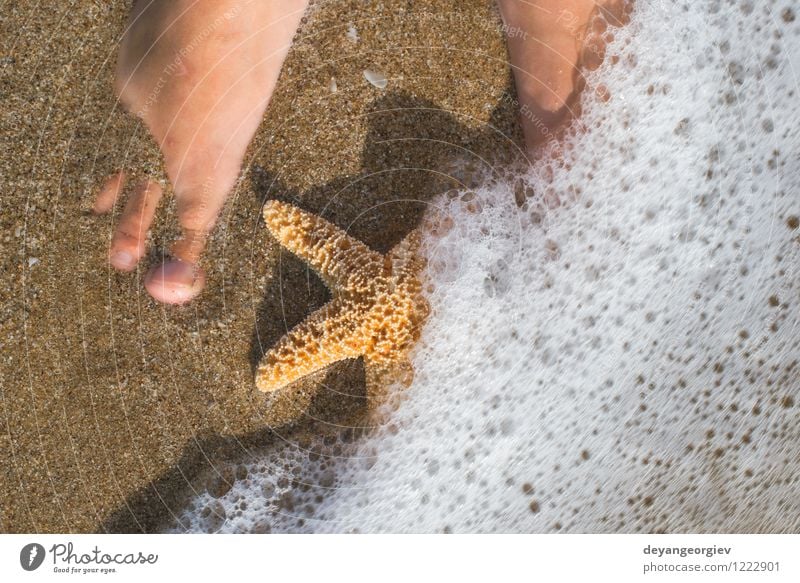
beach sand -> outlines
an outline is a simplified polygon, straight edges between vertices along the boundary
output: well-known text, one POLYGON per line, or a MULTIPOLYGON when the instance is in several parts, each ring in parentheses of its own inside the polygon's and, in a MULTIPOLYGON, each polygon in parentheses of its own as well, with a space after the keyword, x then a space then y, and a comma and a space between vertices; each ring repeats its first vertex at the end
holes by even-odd
POLYGON ((117 106, 111 87, 117 43, 126 22, 127 4, 80 1, 69 6, 11 2, 0 17, 0 86, 2 90, 2 247, 0 404, 3 418, 0 529, 4 532, 147 532, 156 530, 194 489, 223 488, 235 472, 232 460, 275 439, 298 439, 352 423, 363 411, 363 365, 349 361, 274 397, 256 391, 252 374, 259 357, 287 330, 327 300, 327 290, 302 262, 281 251, 265 230, 259 210, 266 198, 289 200, 334 222, 378 250, 384 252, 416 226, 428 201, 456 184, 439 172, 446 160, 461 155, 513 159, 521 142, 500 18, 491 0, 385 1, 368 10, 361 1, 318 2, 300 30, 258 136, 251 147, 241 181, 224 210, 206 254, 207 288, 192 305, 176 308, 155 304, 143 290, 141 277, 175 235, 174 213, 161 212, 152 233, 153 250, 134 275, 111 271, 106 256, 115 216, 95 217, 89 212, 94 191, 107 175, 121 166, 163 178, 158 152, 141 125, 117 106), (389 82, 384 90, 365 81, 364 69, 382 70, 389 82), (200 480, 213 466, 219 480, 200 480))

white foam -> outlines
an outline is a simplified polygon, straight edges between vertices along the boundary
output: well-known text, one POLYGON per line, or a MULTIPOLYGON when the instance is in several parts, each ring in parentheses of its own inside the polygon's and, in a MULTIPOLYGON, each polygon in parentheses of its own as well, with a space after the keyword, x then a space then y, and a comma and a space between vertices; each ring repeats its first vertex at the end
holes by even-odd
POLYGON ((416 379, 388 425, 353 443, 288 445, 263 453, 219 500, 200 494, 173 530, 581 532, 686 531, 797 531, 800 527, 800 393, 798 380, 798 236, 789 217, 800 215, 800 103, 796 71, 800 61, 800 22, 782 14, 791 2, 657 2, 638 0, 632 24, 618 31, 603 67, 589 78, 590 87, 603 81, 612 98, 605 104, 587 89, 581 122, 588 129, 572 138, 563 165, 540 161, 525 179, 536 194, 521 210, 515 202, 516 179, 475 189, 480 213, 459 198, 438 199, 436 215, 453 219, 447 234, 427 232, 432 314, 415 357, 416 379), (548 190, 562 198, 561 206, 549 210, 540 201, 548 190))

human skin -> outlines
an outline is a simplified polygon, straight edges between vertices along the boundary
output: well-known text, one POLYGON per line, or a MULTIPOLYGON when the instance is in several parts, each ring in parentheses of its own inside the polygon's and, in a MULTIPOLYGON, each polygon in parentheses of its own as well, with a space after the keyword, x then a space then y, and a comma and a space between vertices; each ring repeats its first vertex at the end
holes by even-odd
POLYGON ((630 2, 623 0, 497 0, 505 26, 510 61, 520 107, 520 119, 529 153, 534 153, 541 144, 554 136, 553 130, 563 121, 575 113, 574 102, 578 92, 581 66, 596 67, 603 58, 603 43, 593 26, 593 18, 603 12, 603 29, 608 22, 618 25, 623 23, 630 2))
MULTIPOLYGON (((201 291, 206 278, 198 263, 207 240, 227 197, 236 182, 246 150, 264 114, 292 40, 307 5, 307 0, 256 1, 248 0, 139 0, 135 5, 119 50, 114 89, 127 110, 141 118, 161 149, 169 179, 173 187, 181 236, 171 247, 171 258, 150 269, 145 278, 146 289, 159 302, 178 304, 188 302, 201 291)), ((162 194, 162 186, 146 179, 132 188, 113 234, 109 255, 110 265, 121 271, 132 271, 146 251, 146 237, 162 194)), ((124 171, 109 177, 95 200, 94 211, 100 215, 111 210, 123 189, 128 174, 124 171)))
MULTIPOLYGON (((145 288, 156 301, 179 305, 192 300, 204 287, 205 275, 199 263, 209 235, 228 196, 238 178, 246 149, 253 137, 267 107, 292 40, 308 2, 304 0, 259 1, 247 0, 139 0, 135 5, 119 50, 114 89, 125 108, 142 119, 161 149, 169 179, 173 187, 181 236, 170 248, 170 257, 150 269, 145 277, 145 288)), ((522 113, 520 117, 529 152, 533 152, 563 117, 576 91, 580 59, 586 30, 598 4, 615 3, 619 0, 498 0, 507 32, 509 53, 522 113)), ((117 271, 133 271, 146 252, 147 236, 163 192, 161 184, 145 178, 131 189, 113 233, 108 260, 117 271)), ((110 211, 122 194, 129 173, 123 170, 107 178, 96 199, 94 209, 99 215, 110 211)))

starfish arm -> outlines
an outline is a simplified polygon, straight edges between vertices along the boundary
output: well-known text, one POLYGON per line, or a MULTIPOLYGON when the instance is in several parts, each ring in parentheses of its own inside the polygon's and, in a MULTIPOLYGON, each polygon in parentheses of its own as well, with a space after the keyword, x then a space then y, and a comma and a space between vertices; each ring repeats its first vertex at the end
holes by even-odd
MULTIPOLYGON (((398 387, 408 387, 413 380, 414 374, 411 362, 405 357, 398 360, 388 360, 365 357, 366 388, 367 406, 369 410, 375 411, 391 397, 399 398, 400 394, 398 387)), ((397 402, 390 403, 388 408, 396 410, 397 402)))
POLYGON ((419 253, 421 242, 421 238, 419 232, 414 230, 390 250, 387 257, 391 264, 391 269, 394 276, 400 281, 405 282, 410 279, 416 280, 424 267, 425 263, 419 253))
POLYGON ((423 324, 429 313, 429 305, 422 292, 422 272, 425 266, 425 259, 420 255, 421 237, 417 231, 413 231, 388 252, 387 258, 390 263, 394 284, 392 300, 393 317, 386 318, 383 343, 380 334, 373 345, 378 352, 383 347, 383 352, 390 354, 398 350, 402 353, 413 345, 419 338, 423 324))
POLYGON ((341 360, 358 357, 366 350, 361 339, 360 321, 352 305, 341 301, 334 300, 319 309, 281 338, 277 345, 264 355, 259 365, 256 375, 256 385, 263 392, 275 391, 321 369, 341 360))
POLYGON ((334 294, 342 289, 350 286, 353 278, 360 277, 367 280, 380 275, 383 263, 382 256, 326 220, 288 204, 273 200, 265 204, 263 213, 266 225, 272 234, 281 245, 308 263, 321 277, 334 294))

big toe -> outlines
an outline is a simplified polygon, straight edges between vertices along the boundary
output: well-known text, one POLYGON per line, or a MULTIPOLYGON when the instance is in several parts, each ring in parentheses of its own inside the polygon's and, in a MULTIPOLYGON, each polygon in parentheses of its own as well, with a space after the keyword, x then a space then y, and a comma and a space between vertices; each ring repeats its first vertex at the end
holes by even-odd
POLYGON ((202 269, 190 263, 177 260, 169 260, 150 269, 145 278, 145 286, 149 294, 157 301, 169 304, 181 304, 189 302, 198 295, 205 285, 205 275, 202 269))

